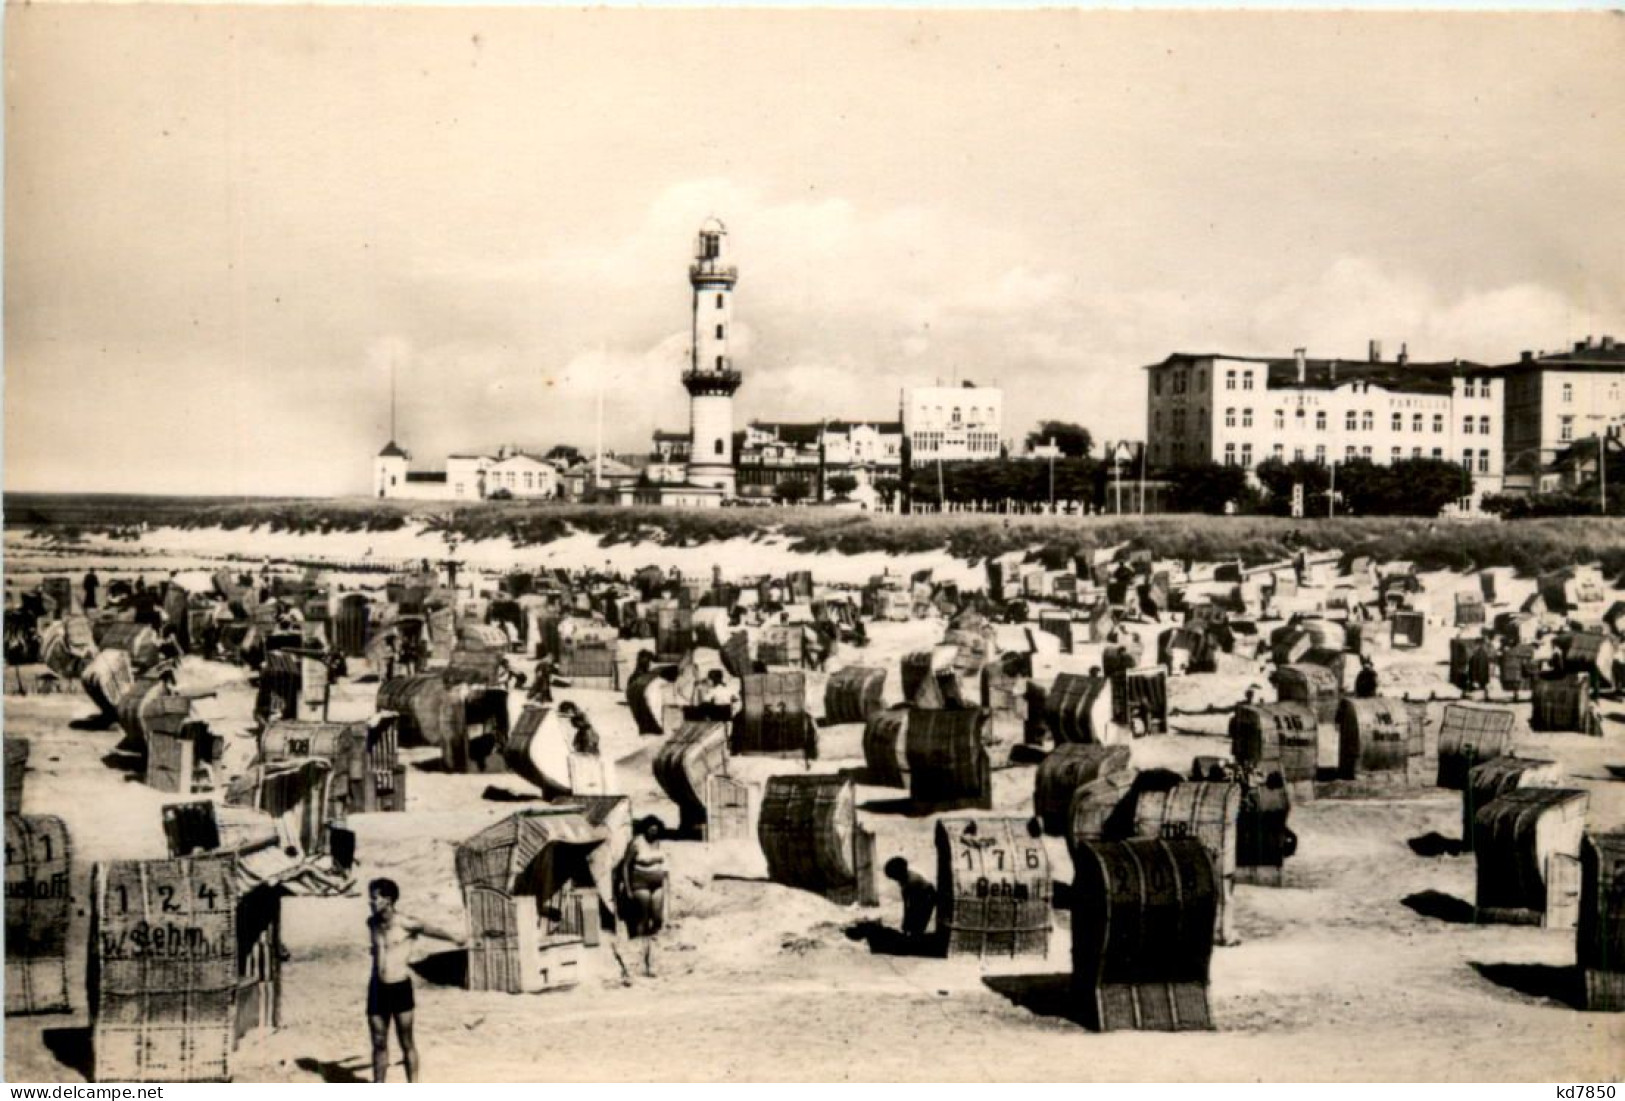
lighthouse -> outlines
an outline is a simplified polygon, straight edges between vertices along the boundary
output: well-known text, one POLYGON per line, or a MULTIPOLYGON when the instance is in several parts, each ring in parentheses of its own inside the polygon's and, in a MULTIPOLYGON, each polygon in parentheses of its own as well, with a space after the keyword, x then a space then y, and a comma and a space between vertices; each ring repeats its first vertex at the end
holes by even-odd
POLYGON ((696 239, 694 258, 688 272, 693 295, 691 361, 682 379, 691 397, 689 483, 718 489, 728 496, 735 492, 733 421, 733 396, 743 380, 728 350, 731 336, 733 290, 737 281, 737 268, 730 262, 726 227, 714 217, 703 222, 696 239))

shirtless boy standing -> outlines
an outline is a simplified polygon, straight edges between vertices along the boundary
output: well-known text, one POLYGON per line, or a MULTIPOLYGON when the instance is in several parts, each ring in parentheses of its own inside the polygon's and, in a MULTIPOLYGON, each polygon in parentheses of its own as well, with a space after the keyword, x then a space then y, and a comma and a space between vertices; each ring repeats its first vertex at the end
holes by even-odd
POLYGON ((367 1003, 368 1024, 371 1035, 374 1080, 379 1083, 386 1081, 388 1061, 388 1025, 393 1018, 409 1083, 418 1080, 419 1060, 413 1036, 414 996, 408 967, 411 942, 421 934, 456 943, 461 937, 401 914, 396 909, 400 894, 399 886, 391 879, 381 878, 369 883, 369 927, 373 964, 367 1003))

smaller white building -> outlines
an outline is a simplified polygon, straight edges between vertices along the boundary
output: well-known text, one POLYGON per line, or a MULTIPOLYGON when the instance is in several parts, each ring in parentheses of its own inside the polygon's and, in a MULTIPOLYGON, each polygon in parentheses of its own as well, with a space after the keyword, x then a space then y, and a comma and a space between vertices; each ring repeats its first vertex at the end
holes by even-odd
POLYGON ((377 497, 425 500, 477 501, 496 497, 533 500, 558 498, 561 494, 561 474, 555 463, 522 451, 503 448, 496 455, 456 454, 448 456, 445 471, 412 471, 410 454, 392 440, 375 459, 374 491, 377 497))
POLYGON ((376 456, 374 464, 374 496, 381 498, 398 498, 411 496, 406 490, 410 463, 410 454, 403 449, 392 439, 376 456))
POLYGON ((910 440, 913 461, 997 459, 1001 454, 1002 432, 1002 390, 966 383, 952 387, 919 387, 907 391, 904 406, 904 431, 910 440))

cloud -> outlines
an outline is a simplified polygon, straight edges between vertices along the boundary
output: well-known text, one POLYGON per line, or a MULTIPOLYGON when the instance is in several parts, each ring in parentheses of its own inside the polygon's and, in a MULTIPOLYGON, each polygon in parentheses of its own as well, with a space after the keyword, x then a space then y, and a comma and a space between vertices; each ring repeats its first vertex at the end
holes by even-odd
POLYGON ((1395 355, 1404 342, 1414 359, 1462 359, 1491 363, 1505 362, 1532 342, 1556 347, 1575 326, 1576 305, 1557 290, 1527 282, 1447 294, 1416 273, 1393 268, 1366 257, 1342 257, 1331 263, 1316 281, 1282 288, 1259 304, 1253 331, 1275 351, 1305 345, 1316 355, 1361 356, 1369 339, 1382 339, 1385 354, 1395 355))

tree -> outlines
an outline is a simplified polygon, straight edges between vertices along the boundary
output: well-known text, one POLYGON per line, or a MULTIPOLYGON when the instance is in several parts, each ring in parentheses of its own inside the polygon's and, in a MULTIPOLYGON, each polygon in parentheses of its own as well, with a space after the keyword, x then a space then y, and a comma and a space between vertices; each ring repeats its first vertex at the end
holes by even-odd
POLYGON ((1028 449, 1053 442, 1061 456, 1069 458, 1088 458, 1093 450, 1093 437, 1088 429, 1074 423, 1057 421, 1042 421, 1035 431, 1029 433, 1025 440, 1028 449))
POLYGON ((857 478, 849 474, 843 473, 833 475, 827 478, 826 483, 827 488, 833 493, 838 500, 846 500, 859 484, 857 478))
MULTIPOLYGON (((1479 504, 1484 511, 1508 520, 1575 516, 1598 516, 1601 506, 1596 486, 1593 482, 1589 493, 1560 492, 1527 494, 1487 494, 1479 504)), ((1608 501, 1608 514, 1614 516, 1625 515, 1625 501, 1619 493, 1610 493, 1608 501)), ((1609 478, 1612 485, 1614 463, 1610 462, 1609 478)))
POLYGON ((1361 459, 1339 465, 1337 472, 1337 492, 1350 512, 1359 515, 1437 516, 1446 505, 1471 494, 1473 478, 1461 465, 1437 459, 1407 459, 1385 466, 1361 459))
MULTIPOLYGON (((942 464, 942 488, 947 501, 958 503, 1000 503, 1011 500, 1033 504, 1048 503, 1051 498, 1051 472, 1053 467, 1053 497, 1058 502, 1067 501, 1090 502, 1096 499, 1098 474, 1101 464, 1091 459, 1059 459, 1052 462, 1025 460, 960 461, 942 464)), ((935 503, 939 497, 937 465, 915 469, 911 491, 914 499, 926 503, 935 503)))
MULTIPOLYGON (((1272 458, 1258 465, 1253 473, 1267 492, 1266 509, 1271 515, 1286 516, 1291 514, 1292 491, 1295 484, 1303 484, 1305 516, 1326 515, 1328 510, 1325 496, 1330 485, 1331 473, 1328 467, 1305 460, 1296 460, 1288 463, 1272 458)), ((1343 470, 1340 465, 1338 472, 1339 488, 1341 491, 1343 470)))
POLYGON ((888 509, 892 508, 902 484, 899 478, 891 476, 883 476, 875 479, 873 485, 884 507, 888 509))
POLYGON ((810 492, 808 485, 803 481, 796 479, 787 479, 777 484, 774 491, 775 500, 787 504, 795 504, 800 502, 808 496, 810 492))
POLYGON ((584 461, 584 457, 578 449, 570 445, 560 444, 553 447, 547 452, 545 458, 549 460, 559 460, 567 467, 574 467, 584 461))
POLYGON ((1247 484, 1245 471, 1239 467, 1210 463, 1204 463, 1173 468, 1165 475, 1170 484, 1169 503, 1173 511, 1225 514, 1227 504, 1234 502, 1238 510, 1250 502, 1252 494, 1247 484))

